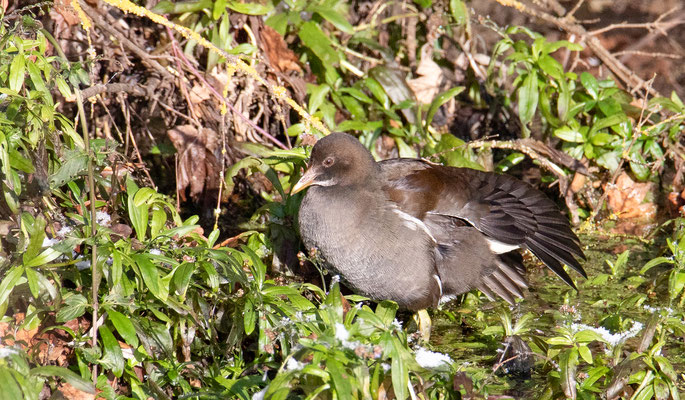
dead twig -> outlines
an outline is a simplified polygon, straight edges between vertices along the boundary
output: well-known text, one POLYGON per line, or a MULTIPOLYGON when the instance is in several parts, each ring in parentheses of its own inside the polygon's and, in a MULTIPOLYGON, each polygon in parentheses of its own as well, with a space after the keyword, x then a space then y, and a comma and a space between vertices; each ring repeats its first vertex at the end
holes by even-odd
POLYGON ((103 93, 116 93, 123 92, 137 96, 143 97, 147 95, 147 92, 141 86, 136 84, 120 83, 110 83, 108 84, 96 84, 86 89, 82 90, 81 94, 84 99, 88 99, 91 97, 96 96, 103 93))
POLYGON ((94 21, 98 28, 113 36, 126 48, 140 58, 141 62, 158 72, 163 78, 171 80, 175 77, 163 66, 157 61, 149 56, 149 54, 123 35, 123 34, 113 27, 113 25, 105 20, 98 12, 83 2, 80 2, 80 4, 86 14, 94 21))
MULTIPOLYGON (((273 144, 282 149, 286 150, 289 148, 276 138, 257 125, 249 118, 244 115, 240 112, 230 103, 211 85, 185 56, 183 52, 179 52, 178 55, 188 69, 199 81, 203 83, 216 98, 227 106, 233 113, 239 117, 252 128, 271 141, 273 144)), ((171 33, 170 36, 170 40, 176 42, 176 40, 171 33)))

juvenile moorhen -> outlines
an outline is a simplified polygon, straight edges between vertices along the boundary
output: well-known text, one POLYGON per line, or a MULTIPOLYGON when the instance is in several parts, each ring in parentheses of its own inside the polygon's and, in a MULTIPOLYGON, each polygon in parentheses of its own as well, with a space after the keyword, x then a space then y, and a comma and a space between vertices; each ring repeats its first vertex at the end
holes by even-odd
POLYGON ((584 259, 579 240, 555 204, 541 192, 510 176, 470 169, 441 166, 419 159, 393 159, 376 162, 369 151, 355 138, 347 134, 333 133, 319 140, 312 149, 308 170, 291 190, 293 194, 310 187, 301 204, 299 214, 300 232, 308 249, 317 248, 331 270, 339 274, 351 289, 374 300, 389 299, 412 311, 435 306, 441 301, 476 288, 492 298, 498 295, 512 304, 527 286, 521 256, 515 250, 521 248, 530 250, 571 287, 576 287, 562 265, 567 265, 585 277, 586 273, 575 257, 584 259))

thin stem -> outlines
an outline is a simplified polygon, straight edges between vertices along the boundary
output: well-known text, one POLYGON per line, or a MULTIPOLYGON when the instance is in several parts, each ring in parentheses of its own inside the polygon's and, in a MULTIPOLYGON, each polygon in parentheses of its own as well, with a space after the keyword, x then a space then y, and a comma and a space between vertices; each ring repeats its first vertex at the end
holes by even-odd
MULTIPOLYGON (((90 199, 90 231, 91 237, 95 238, 97 230, 95 223, 96 219, 96 213, 95 204, 96 200, 93 167, 93 155, 90 145, 89 136, 81 92, 79 88, 74 88, 84 142, 88 156, 87 167, 89 195, 90 199)), ((91 341, 91 345, 93 348, 97 347, 98 319, 99 307, 98 293, 100 281, 101 277, 97 268, 97 245, 94 239, 91 252, 92 286, 91 291, 93 306, 92 318, 91 341)), ((97 364, 93 364, 92 369, 92 375, 93 383, 97 384, 98 368, 97 364)))

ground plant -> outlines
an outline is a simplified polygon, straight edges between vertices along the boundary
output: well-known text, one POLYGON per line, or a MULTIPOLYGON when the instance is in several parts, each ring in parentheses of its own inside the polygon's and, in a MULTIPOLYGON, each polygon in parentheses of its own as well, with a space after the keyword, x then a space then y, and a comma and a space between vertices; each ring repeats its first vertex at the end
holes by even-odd
MULTIPOLYGON (((659 81, 650 69, 633 71, 604 47, 611 44, 573 13, 592 13, 592 5, 563 3, 565 13, 529 3, 493 1, 490 8, 466 0, 397 2, 268 0, 262 1, 205 0, 144 2, 0 2, 0 399, 407 399, 679 399, 685 392, 685 114, 683 72, 659 81), (534 258, 524 255, 530 290, 512 306, 474 290, 429 312, 433 324, 430 339, 421 334, 418 316, 389 301, 373 302, 348 290, 317 252, 301 244, 296 220, 302 195, 290 191, 301 175, 316 139, 334 131, 352 133, 378 158, 421 157, 437 163, 513 174, 543 190, 567 213, 582 241, 588 279, 578 279, 578 292, 544 270, 534 258)), ((685 57, 680 46, 664 49, 684 34, 682 20, 665 15, 635 26, 662 51, 685 57)))

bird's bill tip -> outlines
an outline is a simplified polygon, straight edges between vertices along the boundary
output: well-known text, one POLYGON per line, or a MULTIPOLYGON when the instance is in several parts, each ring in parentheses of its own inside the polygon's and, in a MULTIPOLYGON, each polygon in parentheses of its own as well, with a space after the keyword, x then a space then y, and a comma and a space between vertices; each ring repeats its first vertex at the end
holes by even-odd
POLYGON ((318 173, 313 170, 315 169, 309 168, 304 174, 292 188, 291 191, 291 196, 305 189, 315 183, 318 173))

